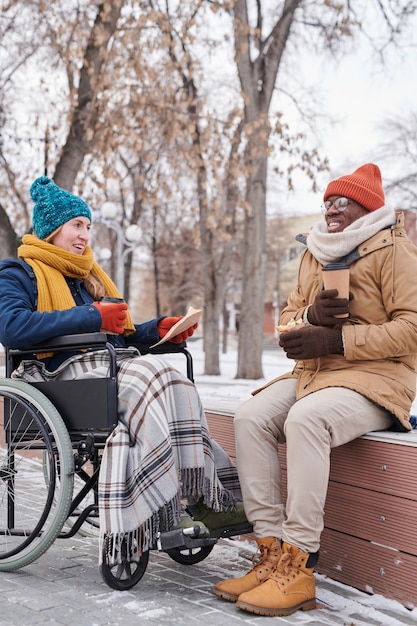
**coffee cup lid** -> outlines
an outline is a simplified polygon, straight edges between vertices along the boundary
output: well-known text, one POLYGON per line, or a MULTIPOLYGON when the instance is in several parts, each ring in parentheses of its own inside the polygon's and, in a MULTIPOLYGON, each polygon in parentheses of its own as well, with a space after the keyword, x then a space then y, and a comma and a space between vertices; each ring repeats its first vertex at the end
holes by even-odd
POLYGON ((104 296, 100 301, 103 303, 124 303, 124 299, 122 298, 112 297, 108 296, 104 296))

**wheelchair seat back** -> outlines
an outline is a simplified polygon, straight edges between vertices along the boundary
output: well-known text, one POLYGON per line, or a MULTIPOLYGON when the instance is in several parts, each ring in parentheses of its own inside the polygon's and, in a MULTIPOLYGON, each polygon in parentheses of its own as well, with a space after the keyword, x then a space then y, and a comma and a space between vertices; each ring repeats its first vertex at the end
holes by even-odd
MULTIPOLYGON (((22 359, 26 356, 47 351, 56 351, 80 349, 108 349, 110 356, 109 376, 104 378, 96 378, 54 381, 30 382, 32 386, 38 389, 49 399, 59 412, 70 433, 95 431, 110 431, 117 425, 117 381, 116 374, 117 370, 114 347, 107 342, 107 336, 103 333, 92 333, 88 334, 59 337, 51 341, 23 350, 6 348, 6 376, 9 377, 22 359)), ((10 417, 12 431, 26 431, 30 437, 31 425, 25 417, 22 407, 13 406, 13 399, 6 401, 5 409, 10 417)))
POLYGON ((29 383, 38 389, 54 404, 64 421, 69 431, 111 430, 117 425, 117 386, 116 381, 109 378, 101 379, 82 379, 76 380, 29 383))
MULTIPOLYGON (((116 352, 114 346, 107 341, 107 335, 102 332, 60 336, 41 344, 23 349, 14 349, 6 348, 6 376, 10 377, 24 357, 33 359, 36 354, 48 352, 72 351, 94 349, 108 350, 109 356, 109 377, 29 383, 37 388, 49 399, 59 412, 74 440, 78 433, 98 432, 109 433, 118 423, 117 373, 116 352)), ((128 343, 144 354, 151 352, 155 354, 182 354, 186 360, 187 377, 193 382, 193 366, 192 357, 186 347, 186 343, 177 344, 167 343, 151 349, 146 344, 128 343)), ((12 428, 30 433, 30 425, 22 414, 24 409, 12 406, 9 399, 5 407, 11 419, 12 428)))

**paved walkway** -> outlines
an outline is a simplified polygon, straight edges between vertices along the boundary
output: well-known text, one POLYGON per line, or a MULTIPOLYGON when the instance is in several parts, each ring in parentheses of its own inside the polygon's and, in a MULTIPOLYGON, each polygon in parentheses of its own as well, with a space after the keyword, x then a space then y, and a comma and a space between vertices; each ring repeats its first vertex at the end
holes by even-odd
POLYGON ((0 626, 40 625, 45 626, 98 626, 179 625, 229 626, 243 624, 279 626, 294 624, 316 626, 400 626, 417 624, 417 610, 410 612, 397 603, 378 596, 369 596, 320 576, 318 577, 317 593, 319 608, 313 611, 296 613, 286 618, 258 617, 237 609, 234 604, 220 600, 211 594, 210 589, 217 580, 243 573, 248 569, 249 544, 230 540, 220 540, 206 559, 195 566, 179 565, 164 553, 151 552, 148 567, 141 581, 130 591, 111 590, 102 579, 97 566, 97 538, 79 537, 69 539, 58 539, 49 550, 34 563, 16 572, 0 572, 0 626))
MULTIPOLYGON (((0 626, 100 626, 104 625, 123 626, 168 625, 189 626, 200 624, 207 626, 257 625, 362 626, 392 626, 417 625, 417 608, 410 612, 396 602, 377 596, 371 596, 321 576, 316 576, 318 609, 307 612, 298 612, 286 618, 259 617, 237 609, 234 604, 220 600, 211 594, 211 588, 218 580, 243 574, 250 568, 251 546, 243 541, 220 540, 206 559, 195 566, 181 566, 164 553, 152 552, 147 569, 141 581, 131 590, 122 592, 110 589, 100 575, 97 564, 98 556, 97 537, 78 536, 70 539, 58 539, 35 563, 15 572, 0 572, 0 626)), ((416 586, 414 580, 403 583, 416 586)))

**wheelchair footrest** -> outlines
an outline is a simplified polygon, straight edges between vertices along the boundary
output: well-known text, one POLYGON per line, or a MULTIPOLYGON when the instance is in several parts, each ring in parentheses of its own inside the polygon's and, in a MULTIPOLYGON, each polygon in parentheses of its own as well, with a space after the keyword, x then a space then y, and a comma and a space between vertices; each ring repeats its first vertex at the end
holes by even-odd
POLYGON ((240 535, 251 534, 253 531, 253 526, 248 522, 223 529, 213 530, 210 531, 210 536, 217 539, 222 538, 227 538, 240 535))
POLYGON ((157 543, 158 550, 165 551, 176 548, 183 549, 191 549, 203 546, 214 545, 217 541, 217 539, 209 536, 205 529, 197 525, 195 525, 189 528, 181 528, 161 533, 158 538, 157 543))

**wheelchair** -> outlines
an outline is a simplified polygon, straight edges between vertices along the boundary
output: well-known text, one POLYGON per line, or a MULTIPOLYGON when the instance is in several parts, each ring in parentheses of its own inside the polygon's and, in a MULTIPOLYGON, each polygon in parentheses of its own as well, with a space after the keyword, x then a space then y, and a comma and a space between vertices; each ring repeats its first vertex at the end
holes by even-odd
MULTIPOLYGON (((117 423, 117 372, 116 351, 104 332, 64 336, 23 350, 6 349, 6 378, 0 379, 0 571, 13 571, 28 565, 44 554, 57 538, 71 538, 77 533, 97 534, 99 529, 98 500, 98 480, 101 456, 107 438, 117 423), (25 356, 49 352, 105 349, 109 353, 109 377, 32 383, 10 378, 12 372, 25 356)), ((251 525, 206 534, 197 524, 189 528, 179 528, 160 533, 156 543, 150 550, 164 551, 175 561, 184 565, 194 565, 207 557, 220 537, 230 537, 252 532, 251 525)), ((122 544, 115 564, 108 562, 104 544, 100 569, 103 580, 114 590, 127 590, 137 584, 146 572, 150 551, 142 552, 135 561, 130 561, 128 555, 122 544)), ((185 356, 187 376, 193 382, 193 362, 185 342, 176 345, 168 342, 153 349, 135 344, 140 353, 167 354, 179 353, 185 356)))

